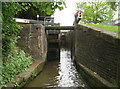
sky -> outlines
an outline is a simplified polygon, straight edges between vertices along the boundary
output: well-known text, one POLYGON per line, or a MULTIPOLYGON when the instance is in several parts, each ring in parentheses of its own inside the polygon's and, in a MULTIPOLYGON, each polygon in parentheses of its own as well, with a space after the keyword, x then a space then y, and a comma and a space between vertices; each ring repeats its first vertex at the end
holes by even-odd
MULTIPOLYGON (((63 8, 65 9, 61 11, 57 9, 54 14, 53 16, 54 18, 55 23, 60 23, 61 26, 72 26, 74 21, 74 13, 76 13, 76 2, 82 1, 82 0, 67 0, 65 1, 66 3, 67 8, 63 8)), ((117 18, 118 14, 116 12, 115 18, 117 18)), ((83 1, 87 1, 88 0, 84 0, 83 1)), ((90 1, 91 0, 89 0, 89 1, 90 1)))
POLYGON ((66 6, 68 7, 63 9, 65 10, 60 11, 57 9, 53 16, 54 16, 55 23, 60 23, 61 26, 72 26, 74 21, 74 13, 76 13, 76 2, 79 2, 81 0, 71 0, 73 1, 69 0, 64 1, 66 2, 66 6))

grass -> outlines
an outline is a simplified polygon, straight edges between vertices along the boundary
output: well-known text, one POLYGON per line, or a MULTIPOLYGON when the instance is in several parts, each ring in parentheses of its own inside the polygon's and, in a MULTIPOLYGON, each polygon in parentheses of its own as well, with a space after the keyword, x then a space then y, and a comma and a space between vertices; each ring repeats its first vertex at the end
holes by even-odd
POLYGON ((118 26, 113 25, 109 25, 97 24, 86 24, 88 25, 101 28, 106 30, 110 30, 110 31, 118 33, 118 26))

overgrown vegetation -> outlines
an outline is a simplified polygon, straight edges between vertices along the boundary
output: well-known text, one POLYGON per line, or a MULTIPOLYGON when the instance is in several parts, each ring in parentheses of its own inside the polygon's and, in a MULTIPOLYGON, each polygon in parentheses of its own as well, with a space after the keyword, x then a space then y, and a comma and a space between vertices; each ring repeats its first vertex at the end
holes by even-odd
POLYGON ((14 47, 16 45, 14 45, 16 42, 16 37, 19 31, 18 29, 20 29, 20 27, 15 21, 13 18, 15 14, 17 14, 18 11, 22 9, 22 7, 17 3, 9 2, 5 2, 3 3, 2 1, 2 50, 3 58, 7 56, 8 56, 8 55, 14 47))
POLYGON ((2 71, 3 73, 2 74, 3 78, 2 83, 4 84, 10 81, 14 81, 14 76, 19 73, 22 72, 26 71, 26 69, 31 63, 32 65, 32 57, 30 56, 26 56, 25 52, 23 50, 19 50, 19 52, 17 52, 9 54, 9 56, 7 60, 5 60, 7 61, 3 63, 3 67, 2 71))
POLYGON ((15 21, 13 18, 15 14, 16 14, 23 9, 24 9, 28 10, 22 6, 18 3, 12 2, 2 2, 2 55, 3 57, 2 61, 3 59, 2 75, 2 84, 5 85, 5 83, 9 82, 10 81, 14 81, 14 76, 19 73, 25 71, 28 66, 32 63, 31 57, 29 56, 25 56, 25 52, 23 50, 15 51, 16 50, 17 36, 18 32, 19 34, 19 29, 21 28, 15 21))
POLYGON ((113 25, 109 25, 97 24, 86 24, 88 25, 101 28, 103 29, 112 31, 118 33, 118 26, 113 25))

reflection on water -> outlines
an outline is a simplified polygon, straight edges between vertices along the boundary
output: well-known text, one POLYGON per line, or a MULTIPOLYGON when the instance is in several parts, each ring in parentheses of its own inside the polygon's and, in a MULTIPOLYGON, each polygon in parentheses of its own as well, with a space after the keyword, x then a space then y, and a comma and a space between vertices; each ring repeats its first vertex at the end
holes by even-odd
POLYGON ((57 76, 58 82, 58 87, 81 87, 79 86, 84 87, 85 86, 80 77, 77 71, 76 70, 76 69, 71 59, 71 55, 70 51, 66 51, 65 49, 61 49, 60 57, 61 59, 60 58, 60 63, 58 68, 59 74, 59 76, 57 76))
POLYGON ((48 61, 45 66, 44 70, 32 81, 27 85, 24 87, 86 87, 86 86, 82 80, 81 76, 80 75, 77 71, 71 58, 71 52, 68 50, 63 49, 65 48, 61 48, 60 53, 60 61, 57 59, 52 61, 48 61))

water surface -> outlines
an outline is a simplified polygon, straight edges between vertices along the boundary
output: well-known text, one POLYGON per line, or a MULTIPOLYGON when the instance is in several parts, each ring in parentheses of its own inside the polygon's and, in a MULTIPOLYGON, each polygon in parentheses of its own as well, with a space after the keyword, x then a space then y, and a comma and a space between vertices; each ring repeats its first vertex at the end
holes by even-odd
POLYGON ((60 51, 60 61, 59 59, 47 61, 47 62, 42 72, 33 80, 28 84, 24 87, 84 87, 82 88, 87 89, 85 84, 82 78, 76 69, 76 68, 72 59, 71 58, 71 51, 69 50, 64 49, 66 48, 61 48, 60 51))

